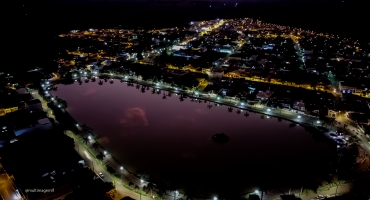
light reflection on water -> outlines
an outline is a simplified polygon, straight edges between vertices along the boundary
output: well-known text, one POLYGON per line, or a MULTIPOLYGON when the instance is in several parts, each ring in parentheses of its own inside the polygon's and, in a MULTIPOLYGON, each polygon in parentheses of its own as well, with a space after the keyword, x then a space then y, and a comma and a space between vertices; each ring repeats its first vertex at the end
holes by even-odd
POLYGON ((126 83, 115 82, 114 84, 105 83, 99 86, 97 82, 67 85, 58 85, 58 91, 51 92, 68 102, 68 112, 81 124, 85 124, 93 128, 95 133, 101 137, 100 142, 128 169, 133 172, 137 170, 150 174, 151 178, 158 181, 162 178, 180 182, 180 186, 200 188, 204 191, 238 192, 243 188, 251 189, 256 183, 265 182, 271 183, 276 182, 280 183, 292 177, 310 174, 325 167, 323 163, 332 153, 328 144, 313 140, 312 135, 299 126, 290 128, 287 121, 280 122, 275 118, 261 119, 260 115, 251 113, 248 117, 236 113, 236 108, 229 114, 226 106, 215 106, 211 103, 191 102, 189 98, 181 102, 176 94, 163 100, 163 93, 168 94, 165 90, 158 94, 152 94, 150 89, 143 93, 135 87, 128 87, 126 83), (224 133, 231 139, 225 144, 220 145, 212 141, 212 136, 217 133, 224 133), (206 105, 213 105, 210 110, 206 105))

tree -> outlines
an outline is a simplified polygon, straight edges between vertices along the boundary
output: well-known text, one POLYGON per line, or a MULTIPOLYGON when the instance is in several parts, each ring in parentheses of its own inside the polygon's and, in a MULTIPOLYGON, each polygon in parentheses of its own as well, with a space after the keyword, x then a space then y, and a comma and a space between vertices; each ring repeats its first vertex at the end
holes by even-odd
POLYGON ((95 150, 99 150, 100 146, 99 144, 95 142, 95 143, 92 144, 92 146, 95 150))
POLYGON ((228 107, 228 111, 230 114, 233 110, 233 108, 232 107, 228 107))
POLYGON ((84 136, 83 141, 86 145, 88 141, 88 139, 89 138, 85 137, 84 136))
POLYGON ((138 52, 140 53, 137 53, 137 60, 143 60, 143 57, 142 52, 138 52))
POLYGON ((155 190, 155 185, 152 183, 148 183, 146 186, 146 190, 151 192, 151 196, 153 196, 153 190, 155 190))

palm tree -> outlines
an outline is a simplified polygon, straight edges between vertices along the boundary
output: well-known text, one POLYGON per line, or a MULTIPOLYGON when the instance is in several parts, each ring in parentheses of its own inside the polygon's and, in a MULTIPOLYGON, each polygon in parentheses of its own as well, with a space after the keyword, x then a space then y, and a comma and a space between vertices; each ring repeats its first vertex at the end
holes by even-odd
POLYGON ((153 94, 157 93, 156 92, 154 88, 153 88, 151 92, 153 94))
POLYGON ((144 92, 146 91, 144 87, 142 87, 141 90, 142 93, 146 93, 144 92))
POLYGON ((172 93, 170 92, 169 91, 167 96, 170 97, 172 96, 172 93))
POLYGON ((84 137, 83 140, 83 141, 86 145, 88 141, 88 137, 84 137))
POLYGON ((146 190, 149 191, 150 189, 151 195, 152 197, 153 195, 153 190, 155 190, 155 185, 152 183, 148 183, 146 186, 146 190))
POLYGON ((247 117, 249 116, 249 113, 247 112, 245 112, 244 116, 247 117))
POLYGON ((163 97, 163 100, 166 99, 166 95, 163 95, 162 99, 163 97))
POLYGON ((148 86, 146 86, 146 90, 149 90, 151 88, 148 86))
POLYGON ((101 79, 98 84, 101 85, 103 85, 103 81, 101 79))
POLYGON ((182 95, 179 97, 180 101, 180 102, 184 101, 184 97, 182 95))
POLYGON ((135 185, 134 188, 135 190, 139 190, 139 186, 137 185, 135 185))
POLYGON ((209 101, 209 104, 207 106, 210 110, 212 106, 209 101))
POLYGON ((97 155, 96 156, 99 160, 103 160, 105 157, 105 155, 101 152, 97 155))
POLYGON ((161 90, 158 90, 157 93, 159 96, 161 94, 161 90))
POLYGON ((99 150, 100 146, 99 144, 95 142, 95 143, 92 144, 92 146, 95 150, 99 150))
POLYGON ((241 110, 238 109, 236 113, 239 114, 241 113, 241 110))
POLYGON ((233 108, 232 107, 228 107, 228 111, 230 114, 233 110, 233 108))
POLYGON ((140 89, 140 85, 138 84, 136 84, 136 89, 140 89))

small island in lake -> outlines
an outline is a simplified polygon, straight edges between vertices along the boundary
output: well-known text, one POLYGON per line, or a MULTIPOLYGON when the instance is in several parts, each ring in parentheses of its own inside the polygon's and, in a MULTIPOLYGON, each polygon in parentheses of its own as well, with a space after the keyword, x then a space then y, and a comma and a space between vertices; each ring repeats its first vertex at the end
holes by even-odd
POLYGON ((212 140, 217 143, 219 144, 223 144, 228 142, 229 141, 229 137, 223 133, 219 133, 221 134, 216 134, 212 136, 212 140))

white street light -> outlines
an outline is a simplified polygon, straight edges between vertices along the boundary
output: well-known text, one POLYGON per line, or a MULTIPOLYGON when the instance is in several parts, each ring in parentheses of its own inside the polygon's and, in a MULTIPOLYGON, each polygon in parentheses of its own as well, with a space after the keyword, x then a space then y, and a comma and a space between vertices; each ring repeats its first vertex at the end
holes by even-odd
POLYGON ((123 167, 121 165, 120 170, 123 170, 123 167))
POLYGON ((255 190, 255 193, 258 194, 260 192, 257 190, 255 190))
POLYGON ((44 84, 40 85, 43 87, 44 87, 44 84))
POLYGON ((46 84, 49 84, 49 81, 47 81, 46 84))
POLYGON ((217 97, 217 100, 221 99, 219 98, 221 97, 217 97))
POLYGON ((241 105, 243 106, 244 104, 242 101, 241 105))
POLYGON ((75 77, 78 75, 74 74, 74 78, 75 77))
POLYGON ((271 111, 271 109, 267 109, 267 111, 271 111))
POLYGON ((140 182, 143 183, 144 182, 141 178, 140 182))
POLYGON ((299 114, 298 116, 299 120, 301 117, 299 114))
POLYGON ((218 200, 218 198, 216 197, 214 197, 213 200, 218 200))
POLYGON ((107 155, 107 151, 102 152, 105 154, 103 155, 107 155))
POLYGON ((54 100, 53 96, 51 99, 52 100, 54 100))
POLYGON ((58 105, 59 108, 62 106, 58 105))
POLYGON ((322 122, 318 121, 315 123, 319 124, 322 122))
POLYGON ((87 73, 88 72, 84 72, 85 76, 87 73))
POLYGON ((79 127, 79 124, 76 124, 76 127, 79 127))
POLYGON ((90 136, 88 136, 88 139, 91 140, 93 138, 90 136))

